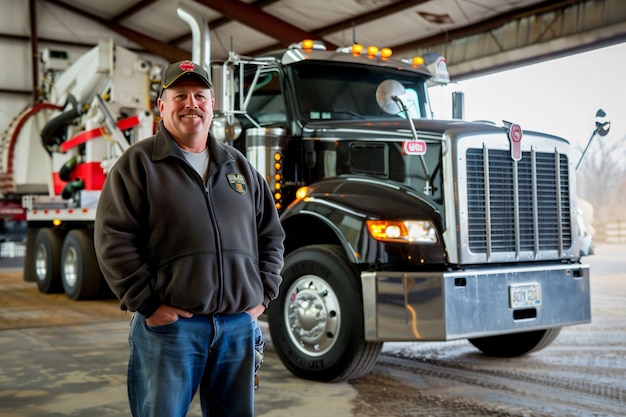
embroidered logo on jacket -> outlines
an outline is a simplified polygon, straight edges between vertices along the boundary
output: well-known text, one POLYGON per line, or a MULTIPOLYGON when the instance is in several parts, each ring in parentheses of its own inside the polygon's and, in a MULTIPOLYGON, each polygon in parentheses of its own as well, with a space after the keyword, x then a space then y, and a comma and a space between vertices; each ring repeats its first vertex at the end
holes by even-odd
POLYGON ((228 173, 227 176, 231 188, 241 194, 245 194, 247 191, 247 184, 245 178, 242 174, 234 173, 228 173))

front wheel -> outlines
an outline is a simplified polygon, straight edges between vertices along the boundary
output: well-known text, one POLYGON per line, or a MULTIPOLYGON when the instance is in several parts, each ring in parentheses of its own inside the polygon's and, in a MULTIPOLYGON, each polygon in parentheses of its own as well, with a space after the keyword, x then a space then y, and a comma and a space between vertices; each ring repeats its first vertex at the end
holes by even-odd
POLYGON ((541 350, 546 347, 554 341, 561 331, 561 327, 548 329, 525 332, 469 339, 469 342, 488 356, 499 357, 515 357, 541 350))
POLYGON ((78 300, 92 298, 98 294, 101 284, 101 273, 97 261, 94 248, 92 233, 85 230, 72 230, 67 235, 64 241, 62 252, 62 257, 61 274, 64 291, 69 298, 73 300, 78 300))
POLYGON ((375 363, 382 348, 382 342, 365 342, 361 287, 358 273, 347 260, 340 246, 317 245, 298 249, 286 257, 280 294, 268 309, 268 320, 272 343, 285 366, 295 375, 302 378, 319 381, 342 381, 358 377, 368 372, 375 363))

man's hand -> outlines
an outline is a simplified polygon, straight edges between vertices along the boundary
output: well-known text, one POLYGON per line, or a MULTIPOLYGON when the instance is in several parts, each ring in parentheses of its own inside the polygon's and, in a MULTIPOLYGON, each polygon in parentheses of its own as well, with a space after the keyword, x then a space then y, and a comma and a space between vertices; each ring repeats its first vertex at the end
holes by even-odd
POLYGON ((265 311, 265 306, 262 304, 247 310, 246 312, 252 316, 256 319, 265 311))
POLYGON ((151 316, 146 319, 146 323, 151 326, 156 326, 169 324, 174 322, 180 317, 187 318, 191 318, 194 314, 185 310, 178 308, 173 307, 168 305, 162 304, 151 316))

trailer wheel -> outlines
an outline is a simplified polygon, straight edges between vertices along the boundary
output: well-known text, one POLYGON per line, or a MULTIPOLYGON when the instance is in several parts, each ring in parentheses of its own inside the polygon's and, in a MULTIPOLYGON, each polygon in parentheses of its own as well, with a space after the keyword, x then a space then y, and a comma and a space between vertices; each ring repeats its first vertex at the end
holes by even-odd
POLYGON ((36 240, 39 229, 32 227, 27 227, 26 247, 26 251, 24 261, 24 282, 37 282, 37 277, 35 267, 36 240))
POLYGON ((42 228, 37 232, 33 248, 34 252, 31 262, 34 262, 34 272, 37 285, 40 292, 48 294, 61 292, 62 288, 60 277, 60 264, 62 245, 62 235, 59 230, 50 228, 42 228))
POLYGON ((299 249, 287 256, 283 270, 283 281, 279 295, 272 303, 268 311, 268 320, 272 343, 285 366, 296 376, 317 381, 341 381, 358 377, 368 372, 375 363, 382 348, 382 342, 367 342, 364 338, 364 323, 361 290, 358 273, 349 263, 340 247, 327 245, 316 245, 299 249))
POLYGON ((98 295, 101 283, 101 273, 96 259, 92 234, 85 230, 72 230, 67 235, 63 244, 62 255, 61 275, 64 290, 67 296, 73 300, 78 300, 92 298, 98 295))
POLYGON ((481 351, 487 356, 500 357, 514 357, 538 351, 550 345, 558 336, 562 327, 510 334, 469 339, 469 342, 481 351))

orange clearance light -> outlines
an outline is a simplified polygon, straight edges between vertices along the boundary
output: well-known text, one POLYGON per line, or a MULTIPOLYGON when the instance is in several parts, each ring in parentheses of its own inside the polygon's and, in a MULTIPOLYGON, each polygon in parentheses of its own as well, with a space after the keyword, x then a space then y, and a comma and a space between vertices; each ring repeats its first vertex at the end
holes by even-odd
POLYGON ((367 225, 370 232, 374 239, 379 240, 386 240, 390 231, 388 229, 390 225, 389 222, 383 221, 368 220, 367 225))
POLYGON ((356 43, 352 45, 352 53, 355 57, 356 56, 360 55, 363 51, 364 49, 363 45, 356 43))
POLYGON ((374 46, 368 46, 367 50, 367 54, 370 58, 371 57, 375 56, 378 52, 378 47, 374 46))
POLYGON ((424 64, 424 60, 423 57, 419 56, 414 56, 412 60, 412 65, 415 67, 417 67, 424 64))
POLYGON ((381 57, 384 59, 388 58, 392 56, 392 50, 389 48, 382 48, 380 52, 381 52, 381 57))
POLYGON ((307 196, 309 192, 309 188, 305 186, 306 187, 300 187, 296 192, 296 198, 299 199, 303 199, 307 196))
POLYGON ((59 219, 54 219, 53 221, 53 225, 56 226, 60 226, 62 223, 63 222, 59 219))
POLYGON ((314 41, 310 39, 306 39, 301 42, 302 48, 307 51, 311 51, 312 50, 314 45, 314 41))

